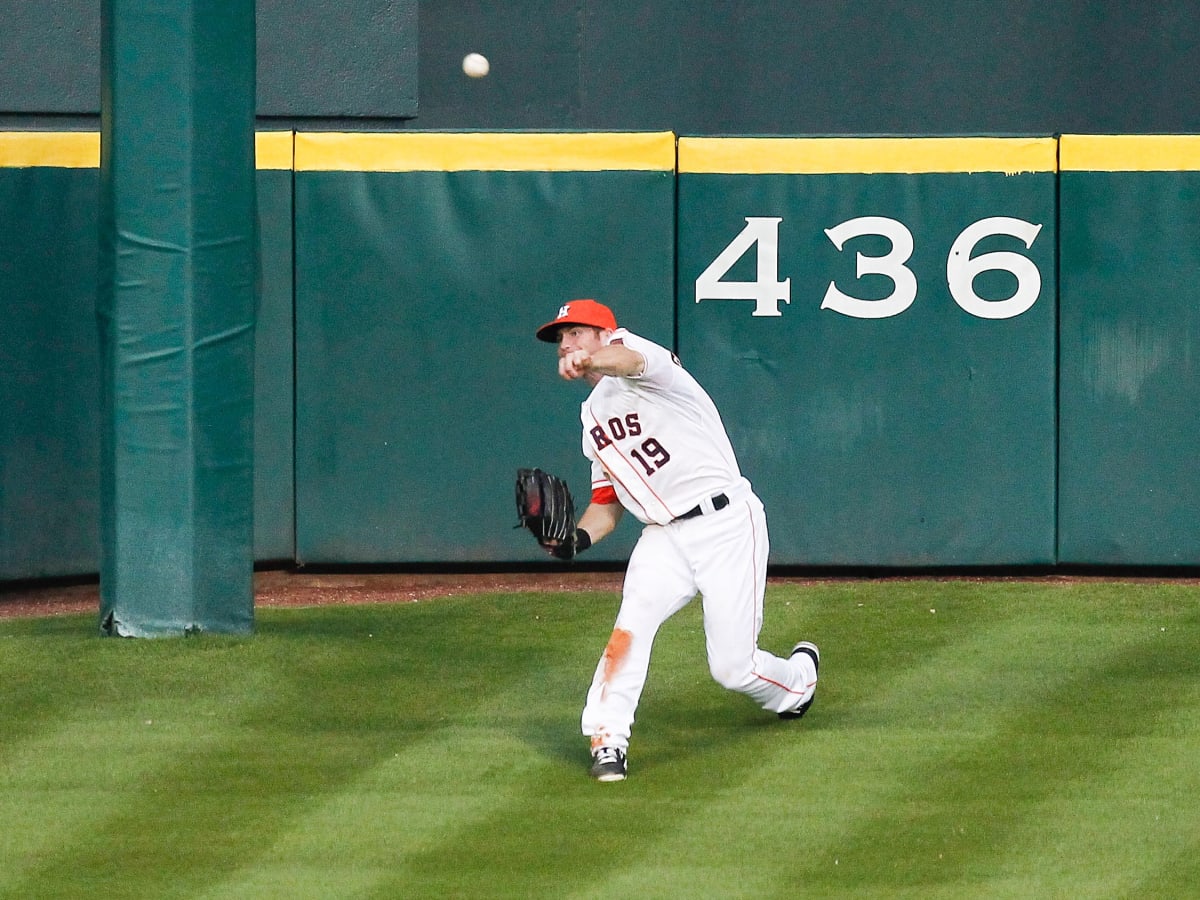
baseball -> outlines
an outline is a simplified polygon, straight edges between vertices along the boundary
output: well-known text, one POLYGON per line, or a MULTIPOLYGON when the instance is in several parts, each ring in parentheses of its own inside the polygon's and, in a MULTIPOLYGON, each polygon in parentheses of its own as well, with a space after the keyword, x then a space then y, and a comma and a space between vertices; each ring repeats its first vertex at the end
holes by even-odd
POLYGON ((479 53, 472 52, 466 55, 462 62, 462 68, 465 74, 473 78, 481 78, 485 76, 489 73, 490 67, 489 61, 486 57, 479 53))

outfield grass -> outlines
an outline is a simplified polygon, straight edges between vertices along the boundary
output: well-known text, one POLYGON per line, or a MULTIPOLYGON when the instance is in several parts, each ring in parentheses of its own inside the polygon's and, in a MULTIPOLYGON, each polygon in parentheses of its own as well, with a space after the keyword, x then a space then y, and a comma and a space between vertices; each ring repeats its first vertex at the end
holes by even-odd
POLYGON ((800 722, 782 722, 713 684, 705 666, 698 602, 668 622, 661 633, 633 740, 628 782, 592 783, 578 719, 584 692, 616 611, 615 594, 474 596, 404 605, 260 610, 256 636, 139 641, 95 637, 95 615, 0 621, 0 896, 17 898, 694 897, 1017 898, 1197 897, 1200 889, 1200 588, 1178 584, 880 581, 771 587, 762 644, 781 652, 802 636, 821 644, 822 679, 813 711, 800 722))

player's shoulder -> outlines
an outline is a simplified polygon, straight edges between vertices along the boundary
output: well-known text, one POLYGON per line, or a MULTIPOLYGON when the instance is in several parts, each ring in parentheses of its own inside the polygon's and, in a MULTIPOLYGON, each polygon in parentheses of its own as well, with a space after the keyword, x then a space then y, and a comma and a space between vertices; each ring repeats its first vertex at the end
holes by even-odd
POLYGON ((650 343, 645 339, 623 327, 619 327, 612 332, 608 339, 608 345, 627 346, 650 343))
POLYGON ((624 328, 617 328, 610 337, 609 343, 627 347, 638 352, 647 357, 656 356, 668 359, 676 365, 681 366, 679 358, 669 349, 647 338, 629 331, 624 328))

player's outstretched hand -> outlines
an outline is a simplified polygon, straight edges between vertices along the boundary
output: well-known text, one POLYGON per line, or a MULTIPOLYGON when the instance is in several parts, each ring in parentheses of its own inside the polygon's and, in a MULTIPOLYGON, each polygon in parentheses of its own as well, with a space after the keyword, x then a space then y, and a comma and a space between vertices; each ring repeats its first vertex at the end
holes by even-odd
POLYGON ((564 379, 573 380, 583 377, 591 366, 591 355, 587 350, 577 349, 566 354, 559 359, 559 373, 564 379))

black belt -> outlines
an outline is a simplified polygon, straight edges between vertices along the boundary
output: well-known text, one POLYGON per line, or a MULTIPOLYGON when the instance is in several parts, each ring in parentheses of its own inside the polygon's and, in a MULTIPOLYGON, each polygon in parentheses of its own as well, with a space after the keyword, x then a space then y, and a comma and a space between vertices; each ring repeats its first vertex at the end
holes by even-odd
MULTIPOLYGON (((729 505, 729 499, 723 492, 711 498, 713 508, 714 512, 723 509, 729 505)), ((698 505, 677 517, 675 521, 693 518, 702 515, 704 511, 702 505, 698 505)))

